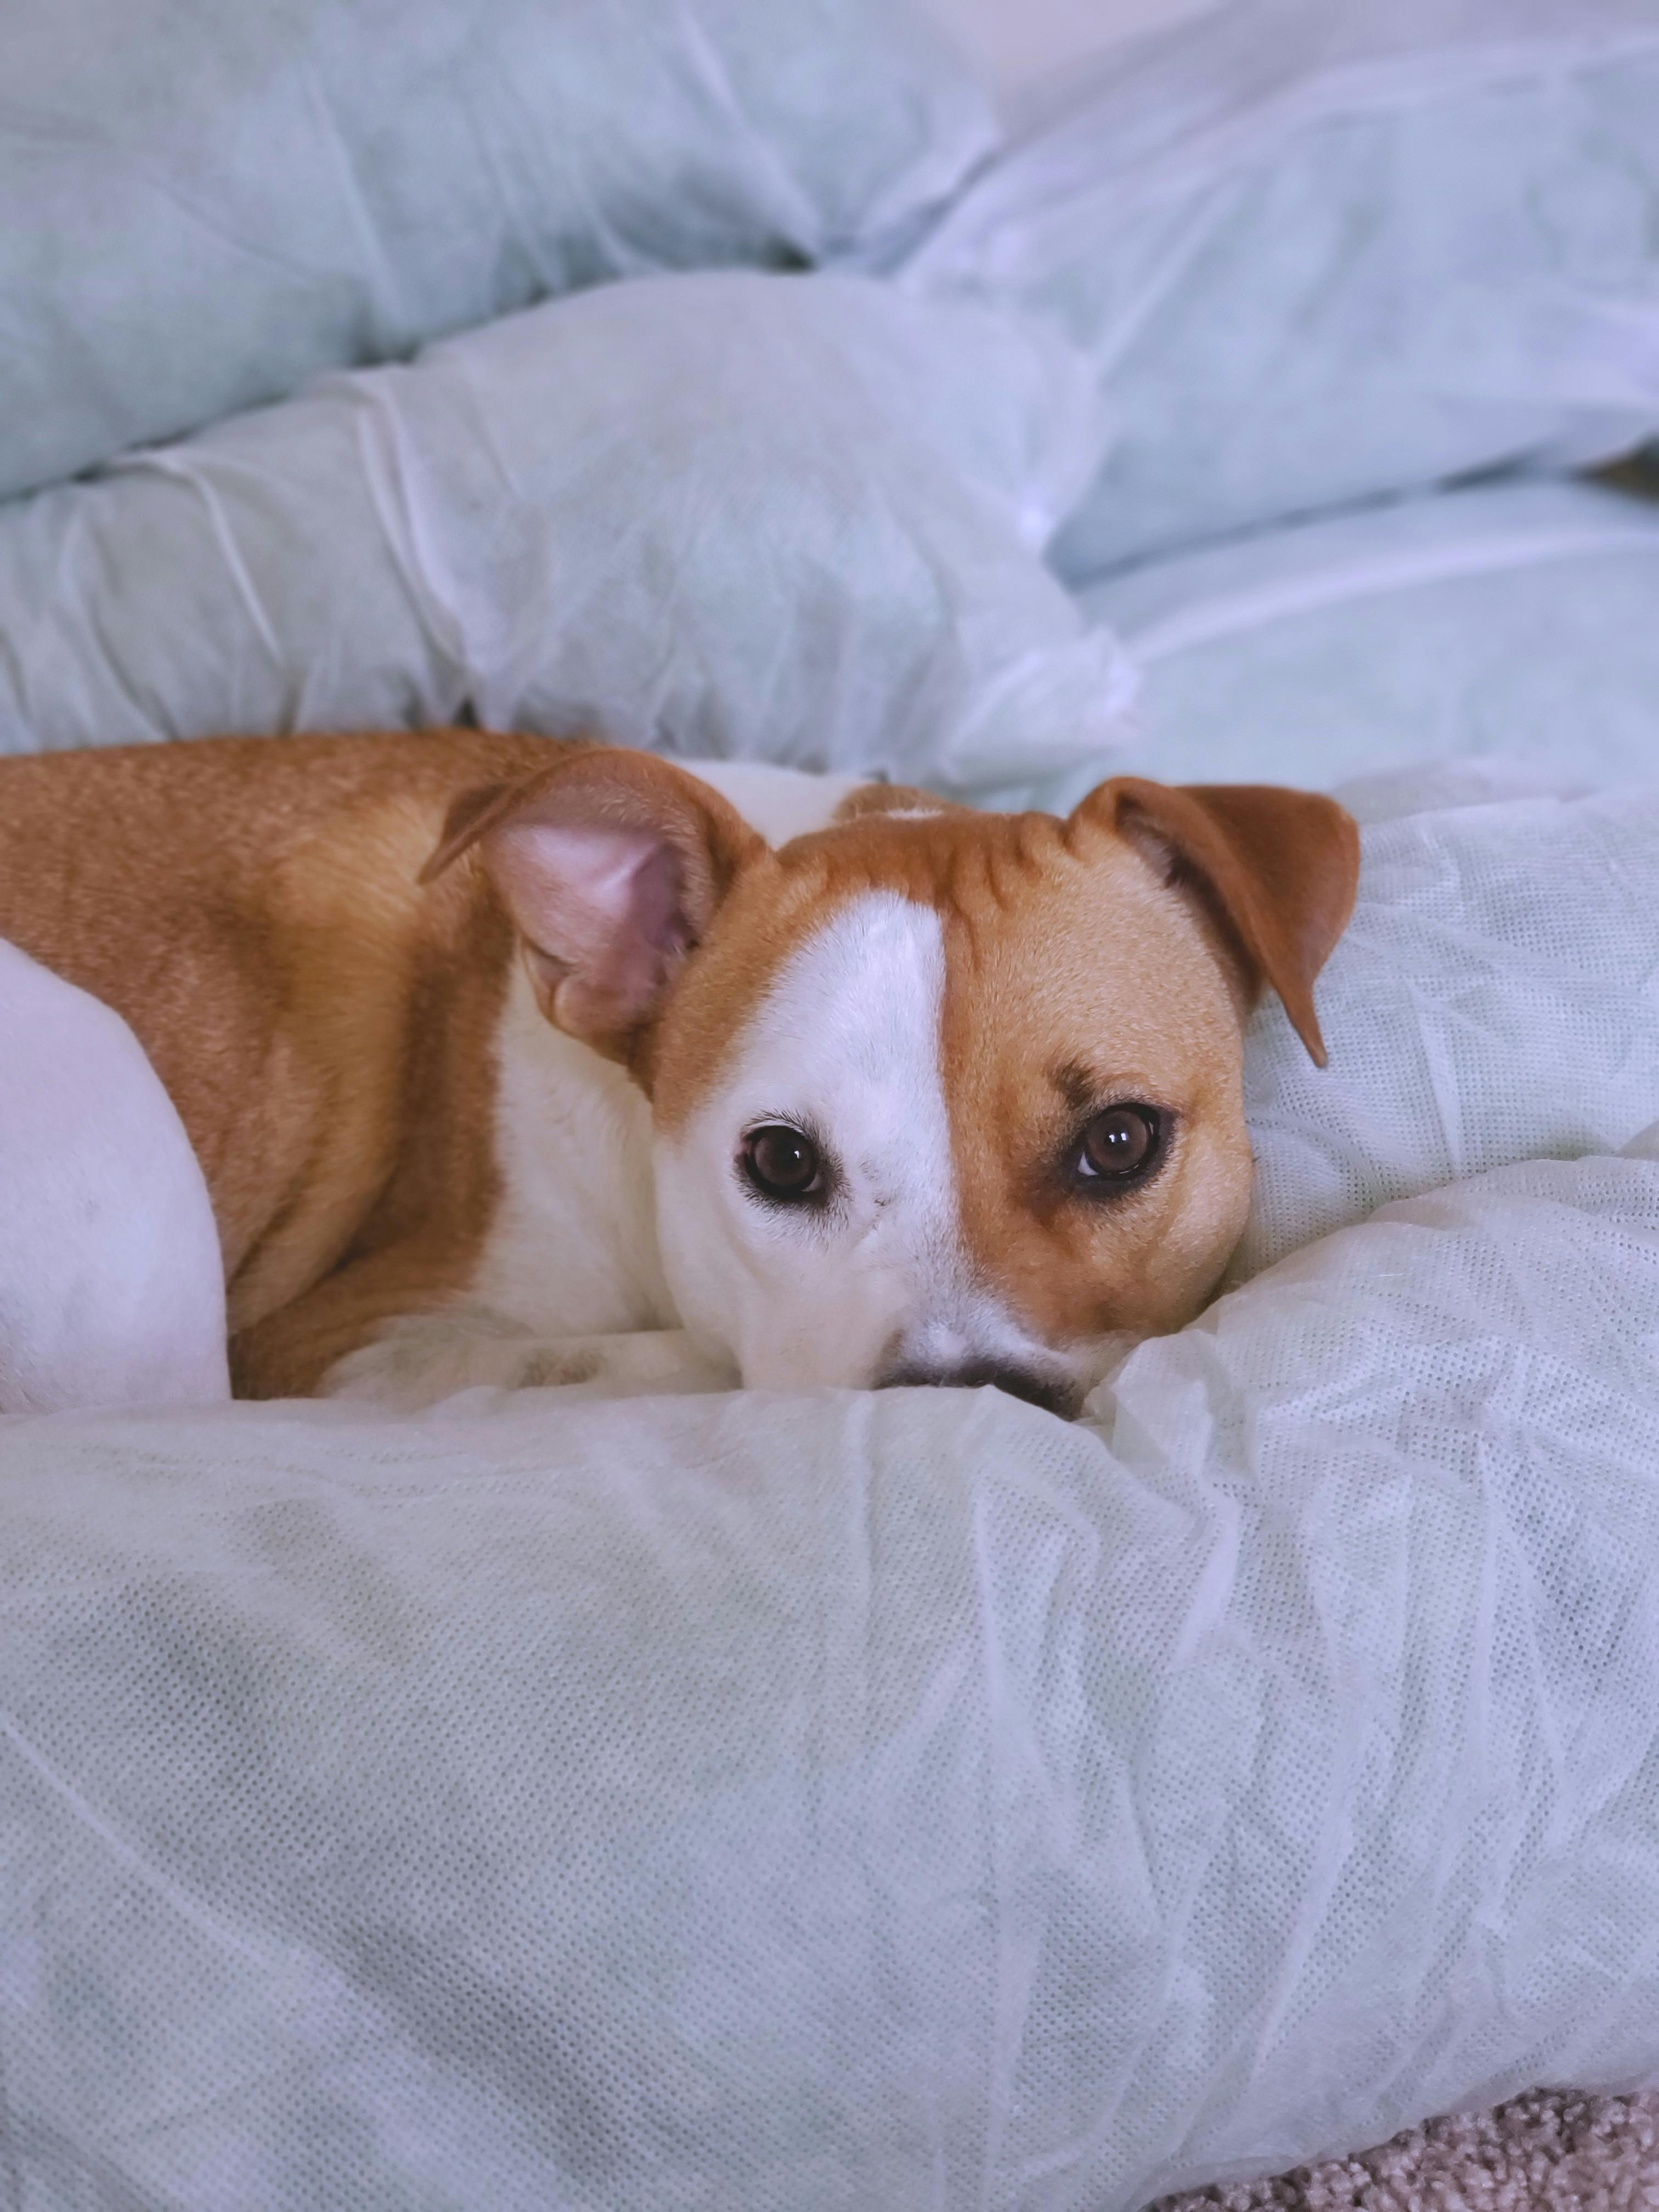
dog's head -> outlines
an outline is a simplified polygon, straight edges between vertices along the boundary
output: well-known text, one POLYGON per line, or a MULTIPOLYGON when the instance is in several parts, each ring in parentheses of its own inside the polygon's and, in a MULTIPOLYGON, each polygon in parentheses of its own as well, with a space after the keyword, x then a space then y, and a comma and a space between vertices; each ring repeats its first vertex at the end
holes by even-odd
POLYGON ((1125 776, 1102 784, 1066 820, 882 802, 774 851, 708 786, 653 757, 601 749, 576 754, 526 783, 459 802, 428 875, 474 846, 517 930, 546 1018, 629 1069, 653 1103, 659 1231, 671 1289, 693 1335, 730 1355, 748 1386, 988 1382, 1068 1413, 1125 1341, 1182 1325, 1211 1293, 1244 1225, 1253 1165, 1242 1104, 1242 1023, 1263 988, 1274 989, 1315 1060, 1324 1061, 1311 986, 1352 912, 1358 864, 1355 824, 1329 799, 1258 787, 1176 788, 1125 776))

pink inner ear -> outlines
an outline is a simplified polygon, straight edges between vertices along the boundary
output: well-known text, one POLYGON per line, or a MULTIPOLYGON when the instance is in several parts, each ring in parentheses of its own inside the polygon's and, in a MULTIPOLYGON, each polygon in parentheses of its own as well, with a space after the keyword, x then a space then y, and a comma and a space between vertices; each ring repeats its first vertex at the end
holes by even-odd
POLYGON ((571 985, 569 1027, 625 1030, 649 1014, 690 935, 683 902, 684 871, 680 857, 667 839, 647 829, 538 822, 532 818, 508 823, 486 838, 490 872, 520 932, 554 971, 549 983, 569 977, 559 994, 562 1018, 571 985))

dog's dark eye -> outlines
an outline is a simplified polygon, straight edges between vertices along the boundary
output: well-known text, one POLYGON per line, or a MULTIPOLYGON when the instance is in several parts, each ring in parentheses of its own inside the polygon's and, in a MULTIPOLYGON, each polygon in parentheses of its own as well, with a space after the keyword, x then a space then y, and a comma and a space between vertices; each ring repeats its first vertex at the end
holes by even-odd
POLYGON ((769 1200, 792 1201, 817 1198, 824 1187, 819 1149, 803 1132, 784 1124, 769 1124, 750 1131, 745 1139, 742 1157, 744 1170, 756 1189, 769 1200))
POLYGON ((1162 1122, 1158 1110, 1138 1103, 1113 1106, 1095 1117, 1085 1128, 1073 1160, 1073 1172, 1078 1181, 1089 1185, 1121 1185, 1141 1178, 1158 1160, 1161 1148, 1162 1122))

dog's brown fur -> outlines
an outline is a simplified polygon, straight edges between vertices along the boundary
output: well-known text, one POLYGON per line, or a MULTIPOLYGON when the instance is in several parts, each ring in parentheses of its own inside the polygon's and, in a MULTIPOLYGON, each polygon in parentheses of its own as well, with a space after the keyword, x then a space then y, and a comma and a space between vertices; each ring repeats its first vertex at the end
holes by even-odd
POLYGON ((252 1396, 304 1393, 381 1320, 440 1298, 464 1280, 497 1201, 489 1136, 495 1029, 514 944, 510 927, 476 872, 459 870, 428 891, 416 884, 457 793, 483 783, 518 780, 569 750, 550 740, 448 729, 410 736, 228 739, 0 762, 0 935, 120 1012, 142 1042, 179 1109, 207 1176, 224 1248, 237 1389, 252 1396))
POLYGON ((1175 790, 1122 777, 1102 786, 1072 817, 980 815, 882 789, 775 854, 716 793, 648 755, 451 729, 410 735, 215 741, 0 762, 0 935, 121 1012, 150 1054, 203 1163, 224 1247, 236 1388, 249 1395, 305 1394, 385 1323, 466 1291, 501 1197, 495 1158, 496 1040, 512 963, 522 947, 544 1014, 631 1070, 669 1130, 687 1114, 792 949, 842 900, 876 888, 939 908, 946 931, 945 1063, 965 1225, 977 1267, 1048 1341, 1179 1325, 1200 1304, 1249 1197, 1249 1156, 1240 1100, 1242 1012, 1269 982, 1322 1060, 1310 987, 1352 908, 1358 848, 1352 822, 1329 801, 1285 792, 1175 790), (516 826, 545 818, 646 830, 672 848, 693 962, 620 963, 546 878, 517 879, 516 826), (1061 1203, 1041 1182, 1084 1097, 1135 1096, 1169 1107, 1181 1132, 1170 1171, 1109 1212, 1061 1203))

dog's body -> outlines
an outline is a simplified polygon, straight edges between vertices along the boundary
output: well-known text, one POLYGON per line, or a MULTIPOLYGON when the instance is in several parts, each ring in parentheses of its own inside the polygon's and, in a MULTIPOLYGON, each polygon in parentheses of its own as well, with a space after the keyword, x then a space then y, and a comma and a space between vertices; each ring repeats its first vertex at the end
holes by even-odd
POLYGON ((0 763, 0 936, 125 1017, 174 1102, 207 1179, 222 1243, 237 1388, 255 1396, 346 1389, 416 1403, 470 1383, 999 1380, 1045 1403, 1072 1405, 1111 1343, 1184 1320, 1211 1287, 1242 1225, 1250 1169, 1238 1092, 1240 1010, 1271 981, 1315 1048, 1310 986, 1353 897, 1353 829, 1331 803, 1287 793, 1183 794, 1121 781, 1073 817, 978 816, 778 770, 675 769, 644 755, 452 730, 410 736, 214 742, 0 763), (1157 1152, 1120 1173, 1109 1148, 1157 1152))

